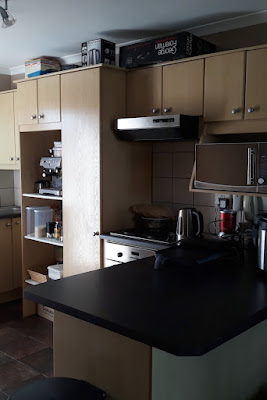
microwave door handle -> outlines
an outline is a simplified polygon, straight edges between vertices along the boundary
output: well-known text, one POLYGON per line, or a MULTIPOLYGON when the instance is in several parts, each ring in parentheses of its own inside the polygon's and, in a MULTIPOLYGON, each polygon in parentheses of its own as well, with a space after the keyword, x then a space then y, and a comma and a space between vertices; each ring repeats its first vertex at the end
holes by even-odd
POLYGON ((255 184, 256 166, 256 159, 255 148, 250 148, 249 146, 248 150, 248 154, 247 171, 247 185, 253 185, 255 184))

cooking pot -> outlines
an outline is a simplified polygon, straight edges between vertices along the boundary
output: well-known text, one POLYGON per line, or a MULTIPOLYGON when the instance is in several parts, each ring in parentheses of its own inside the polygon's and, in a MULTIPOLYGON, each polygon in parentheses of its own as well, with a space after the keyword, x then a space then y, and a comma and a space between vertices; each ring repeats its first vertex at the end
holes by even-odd
POLYGON ((161 232, 169 232, 173 230, 173 220, 170 218, 166 217, 154 218, 150 218, 137 215, 136 215, 135 219, 136 225, 137 230, 148 232, 146 231, 161 232))

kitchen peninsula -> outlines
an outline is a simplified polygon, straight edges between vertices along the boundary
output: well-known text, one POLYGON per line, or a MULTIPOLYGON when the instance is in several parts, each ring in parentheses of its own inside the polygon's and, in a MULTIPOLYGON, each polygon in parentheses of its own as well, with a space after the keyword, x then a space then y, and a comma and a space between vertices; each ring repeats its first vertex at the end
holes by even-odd
POLYGON ((82 274, 28 288, 24 291, 27 299, 52 307, 56 310, 54 328, 55 376, 69 376, 87 380, 107 392, 110 399, 123 400, 180 400, 244 400, 255 394, 261 385, 267 382, 267 348, 266 343, 267 321, 267 283, 253 266, 255 261, 253 256, 250 262, 238 264, 223 262, 215 267, 207 266, 194 271, 183 268, 171 268, 157 271, 153 269, 154 259, 150 258, 82 274))

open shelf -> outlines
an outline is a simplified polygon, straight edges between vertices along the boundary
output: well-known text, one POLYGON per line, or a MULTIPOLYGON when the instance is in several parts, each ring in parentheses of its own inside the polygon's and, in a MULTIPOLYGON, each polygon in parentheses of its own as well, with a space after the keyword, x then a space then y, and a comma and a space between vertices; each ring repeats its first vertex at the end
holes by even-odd
POLYGON ((63 243, 56 239, 43 237, 41 238, 36 238, 35 236, 31 235, 27 235, 23 237, 26 239, 27 239, 39 242, 56 246, 63 247, 63 243))
POLYGON ((47 195, 35 193, 24 193, 23 196, 26 197, 42 199, 57 200, 62 200, 62 196, 47 195))

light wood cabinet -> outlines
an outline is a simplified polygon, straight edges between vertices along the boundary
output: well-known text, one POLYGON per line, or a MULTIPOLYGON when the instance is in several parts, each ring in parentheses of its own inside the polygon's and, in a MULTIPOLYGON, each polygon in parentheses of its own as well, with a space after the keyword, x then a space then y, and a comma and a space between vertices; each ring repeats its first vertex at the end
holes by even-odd
POLYGON ((187 62, 174 64, 163 67, 163 95, 162 112, 168 114, 177 114, 194 115, 198 116, 203 114, 203 87, 204 65, 204 60, 198 60, 187 62))
POLYGON ((171 114, 203 115, 203 85, 204 63, 203 59, 194 61, 179 63, 161 67, 146 68, 128 72, 127 77, 127 116, 132 117, 171 114))
POLYGON ((266 67, 267 63, 267 49, 260 49, 247 52, 246 77, 246 84, 245 119, 251 120, 260 119, 267 119, 267 71, 266 67))
POLYGON ((15 112, 15 102, 16 91, 10 91, 6 92, 0 93, 0 169, 19 169, 19 139, 17 133, 16 121, 15 112))
POLYGON ((55 123, 60 122, 60 75, 57 75, 49 77, 21 82, 18 83, 18 125, 33 125, 49 123, 55 123))
POLYGON ((1 256, 0 277, 0 293, 3 293, 11 291, 14 289, 21 287, 21 247, 20 218, 5 218, 0 220, 0 252, 1 256))
POLYGON ((162 67, 158 67, 154 68, 146 68, 138 70, 127 72, 127 116, 130 117, 145 116, 149 116, 156 115, 161 113, 162 93, 162 67))
POLYGON ((126 72, 105 67, 84 70, 62 75, 61 87, 62 111, 62 144, 64 165, 63 170, 63 205, 64 227, 64 276, 76 274, 99 268, 103 263, 102 249, 99 237, 99 232, 107 232, 113 230, 124 229, 132 225, 132 216, 128 210, 131 205, 138 203, 151 201, 151 144, 135 143, 120 141, 116 138, 113 128, 115 119, 126 116, 126 72))
POLYGON ((244 105, 244 94, 245 72, 245 51, 216 56, 205 59, 205 75, 204 98, 204 118, 205 122, 216 121, 234 121, 243 119, 244 105))

